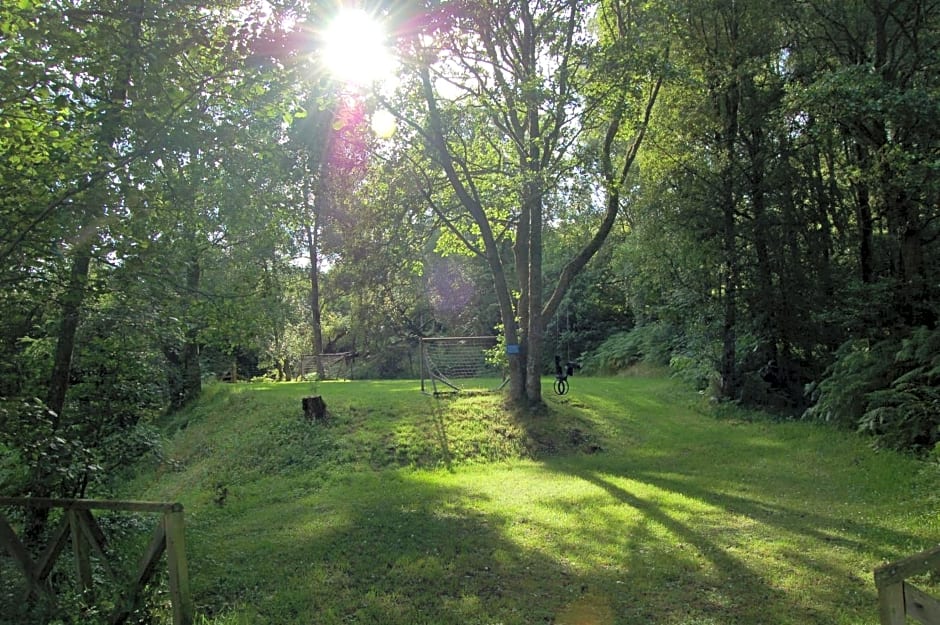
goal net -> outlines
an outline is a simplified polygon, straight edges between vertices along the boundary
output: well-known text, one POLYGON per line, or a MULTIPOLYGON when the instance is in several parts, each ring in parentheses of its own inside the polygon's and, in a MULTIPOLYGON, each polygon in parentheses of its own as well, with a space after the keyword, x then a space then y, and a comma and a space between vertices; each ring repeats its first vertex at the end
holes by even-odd
POLYGON ((317 360, 319 359, 322 364, 324 376, 320 379, 327 380, 336 380, 340 379, 347 380, 352 379, 352 352, 344 352, 340 353, 305 354, 300 357, 300 373, 301 377, 305 377, 312 376, 317 374, 317 360))
POLYGON ((494 351, 498 344, 498 336, 477 336, 475 337, 438 337, 421 339, 421 391, 428 394, 454 393, 467 391, 484 392, 492 392, 500 389, 509 381, 504 374, 504 367, 496 362, 494 351))

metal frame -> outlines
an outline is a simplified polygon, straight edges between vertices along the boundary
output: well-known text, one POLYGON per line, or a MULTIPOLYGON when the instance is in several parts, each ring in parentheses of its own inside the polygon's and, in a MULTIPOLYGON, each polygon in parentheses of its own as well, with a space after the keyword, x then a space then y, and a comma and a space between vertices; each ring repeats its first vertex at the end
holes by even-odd
MULTIPOLYGON (((498 345, 499 336, 461 336, 459 337, 421 337, 420 342, 420 377, 421 393, 434 396, 460 393, 466 390, 438 371, 433 370, 431 366, 432 361, 427 350, 428 343, 458 343, 462 341, 491 341, 493 346, 498 345), (450 390, 438 390, 438 382, 447 387, 450 390)), ((487 392, 497 392, 506 386, 509 380, 504 372, 500 384, 494 388, 487 389, 487 392)))

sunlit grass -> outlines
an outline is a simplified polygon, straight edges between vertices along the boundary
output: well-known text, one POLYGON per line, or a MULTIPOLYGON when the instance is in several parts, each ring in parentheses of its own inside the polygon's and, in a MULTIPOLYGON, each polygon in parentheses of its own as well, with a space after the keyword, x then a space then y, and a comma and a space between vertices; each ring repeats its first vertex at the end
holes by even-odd
POLYGON ((746 420, 731 413, 716 419, 698 397, 661 378, 601 379, 576 378, 570 395, 548 397, 548 410, 532 418, 512 414, 496 396, 435 399, 420 394, 416 381, 214 386, 200 404, 168 421, 166 459, 129 486, 135 498, 182 500, 186 508, 192 585, 203 624, 237 623, 526 624, 877 623, 872 569, 881 562, 925 549, 940 541, 938 468, 899 455, 872 451, 865 440, 809 424, 746 420), (325 425, 301 420, 300 397, 322 394, 332 415, 325 425))

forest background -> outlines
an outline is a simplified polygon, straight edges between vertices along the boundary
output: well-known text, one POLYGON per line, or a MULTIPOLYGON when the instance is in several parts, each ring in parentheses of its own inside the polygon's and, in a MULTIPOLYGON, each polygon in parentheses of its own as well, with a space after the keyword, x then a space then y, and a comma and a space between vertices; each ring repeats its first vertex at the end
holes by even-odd
POLYGON ((760 407, 786 418, 812 418, 873 434, 878 445, 936 456, 940 432, 940 333, 937 329, 940 214, 939 5, 923 0, 677 0, 386 2, 367 7, 386 22, 399 62, 395 84, 360 90, 345 87, 322 68, 320 35, 336 3, 145 0, 21 0, 0 6, 0 490, 7 494, 78 496, 106 487, 106 477, 160 443, 150 420, 193 400, 208 377, 225 374, 292 379, 301 353, 353 351, 356 378, 417 378, 420 337, 491 334, 516 321, 500 299, 498 267, 524 341, 540 341, 525 375, 550 373, 553 355, 580 362, 586 372, 615 373, 643 363, 664 367, 717 399, 760 407), (384 115, 396 121, 381 132, 370 123, 384 115))

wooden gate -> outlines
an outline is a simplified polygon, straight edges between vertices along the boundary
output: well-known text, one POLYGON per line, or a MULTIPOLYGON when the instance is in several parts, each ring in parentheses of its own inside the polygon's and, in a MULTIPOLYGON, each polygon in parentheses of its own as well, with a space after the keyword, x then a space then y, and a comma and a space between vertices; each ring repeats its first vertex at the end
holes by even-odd
POLYGON ((27 598, 43 596, 54 600, 55 594, 48 580, 55 563, 69 541, 72 547, 77 579, 82 591, 90 593, 93 589, 91 553, 96 555, 100 564, 115 582, 125 581, 126 589, 111 615, 109 622, 113 625, 122 624, 137 606, 143 589, 154 573, 161 556, 165 551, 168 573, 168 581, 174 625, 193 625, 193 605, 190 593, 185 551, 182 504, 174 503, 0 497, 0 506, 13 506, 25 508, 58 508, 64 511, 61 521, 52 534, 50 540, 35 561, 4 515, 0 511, 0 548, 10 555, 25 578, 27 598), (133 580, 118 580, 108 563, 109 559, 105 536, 92 514, 92 510, 153 513, 161 515, 147 548, 139 560, 133 580))

